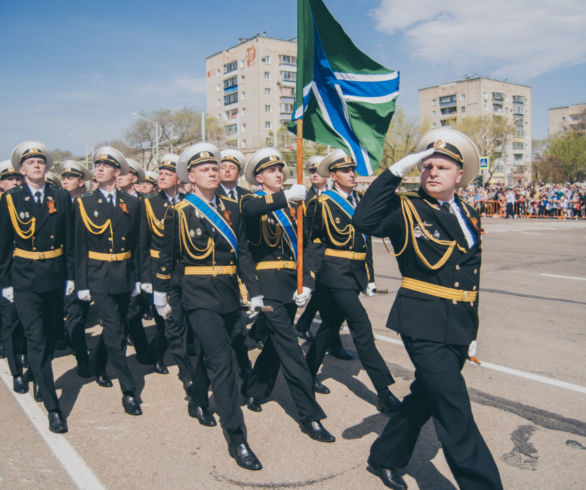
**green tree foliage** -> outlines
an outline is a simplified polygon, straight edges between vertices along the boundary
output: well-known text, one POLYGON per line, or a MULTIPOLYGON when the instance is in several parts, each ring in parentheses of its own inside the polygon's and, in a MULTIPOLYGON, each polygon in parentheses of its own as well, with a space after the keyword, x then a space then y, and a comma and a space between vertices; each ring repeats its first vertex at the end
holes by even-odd
POLYGON ((572 183, 586 180, 586 137, 584 134, 571 132, 548 140, 547 145, 542 155, 534 164, 534 172, 536 180, 557 183, 569 182, 572 183))
POLYGON ((408 117, 400 107, 395 112, 388 129, 381 161, 375 173, 378 174, 403 157, 414 151, 416 145, 428 124, 424 124, 421 129, 416 119, 408 117))

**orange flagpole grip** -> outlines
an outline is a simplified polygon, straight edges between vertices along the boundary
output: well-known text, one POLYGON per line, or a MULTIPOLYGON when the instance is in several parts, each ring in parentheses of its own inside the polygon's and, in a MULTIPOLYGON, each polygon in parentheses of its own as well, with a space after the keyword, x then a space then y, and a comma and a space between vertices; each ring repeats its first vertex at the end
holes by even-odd
MULTIPOLYGON (((297 208, 297 238, 298 248, 297 255, 298 259, 297 264, 297 289, 299 294, 301 294, 303 286, 303 249, 304 245, 303 241, 304 237, 303 232, 304 220, 303 203, 299 202, 297 208)), ((297 128, 297 184, 303 184, 303 119, 299 118, 296 122, 297 128)))

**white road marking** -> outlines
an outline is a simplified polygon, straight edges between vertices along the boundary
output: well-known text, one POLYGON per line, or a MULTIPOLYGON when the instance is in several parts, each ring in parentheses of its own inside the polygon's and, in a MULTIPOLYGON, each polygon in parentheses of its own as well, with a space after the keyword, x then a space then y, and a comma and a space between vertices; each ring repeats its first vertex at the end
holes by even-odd
MULTIPOLYGON (((481 363, 479 367, 476 363, 470 362, 468 363, 476 367, 485 368, 515 376, 550 385, 584 394, 586 394, 586 387, 546 377, 523 371, 480 360, 481 363)), ((392 338, 378 334, 374 334, 374 337, 378 340, 397 345, 403 345, 403 342, 399 339, 392 338)), ((348 332, 349 331, 348 327, 344 327, 343 329, 348 332)))
POLYGON ((34 400, 30 394, 23 395, 17 394, 13 391, 12 386, 13 380, 6 360, 2 360, 0 364, 0 377, 23 411, 55 456, 72 479, 75 485, 80 489, 97 490, 103 490, 105 488, 83 459, 75 449, 69 442, 64 435, 55 434, 49 431, 47 415, 34 400))
POLYGON ((558 275, 554 274, 542 273, 539 275, 546 277, 574 280, 582 281, 586 281, 586 278, 582 277, 574 276, 558 275))

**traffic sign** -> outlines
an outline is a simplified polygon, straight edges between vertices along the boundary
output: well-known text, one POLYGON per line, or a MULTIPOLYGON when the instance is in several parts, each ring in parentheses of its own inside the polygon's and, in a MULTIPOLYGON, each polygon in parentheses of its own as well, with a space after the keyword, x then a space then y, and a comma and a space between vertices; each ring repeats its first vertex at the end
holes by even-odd
POLYGON ((480 168, 483 169, 488 169, 490 160, 489 157, 485 156, 480 158, 480 168))

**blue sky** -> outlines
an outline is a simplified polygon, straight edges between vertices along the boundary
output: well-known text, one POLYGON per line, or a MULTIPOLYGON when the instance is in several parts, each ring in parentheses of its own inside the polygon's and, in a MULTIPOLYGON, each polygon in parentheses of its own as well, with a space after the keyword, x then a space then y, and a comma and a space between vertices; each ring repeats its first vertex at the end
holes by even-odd
MULTIPOLYGON (((13 147, 23 140, 38 139, 52 148, 67 149, 83 155, 85 141, 92 147, 98 142, 122 136, 135 119, 130 113, 167 108, 205 108, 205 57, 237 43, 237 39, 265 31, 270 37, 289 38, 296 36, 296 3, 292 0, 225 0, 221 2, 168 0, 167 1, 44 1, 0 2, 0 160, 8 158, 13 147)), ((397 104, 410 116, 417 117, 417 89, 477 74, 529 85, 533 88, 533 137, 547 136, 548 108, 586 101, 586 1, 564 0, 559 4, 548 0, 496 0, 478 3, 467 0, 409 0, 326 0, 327 6, 358 47, 385 66, 401 71, 401 93, 397 104)))

